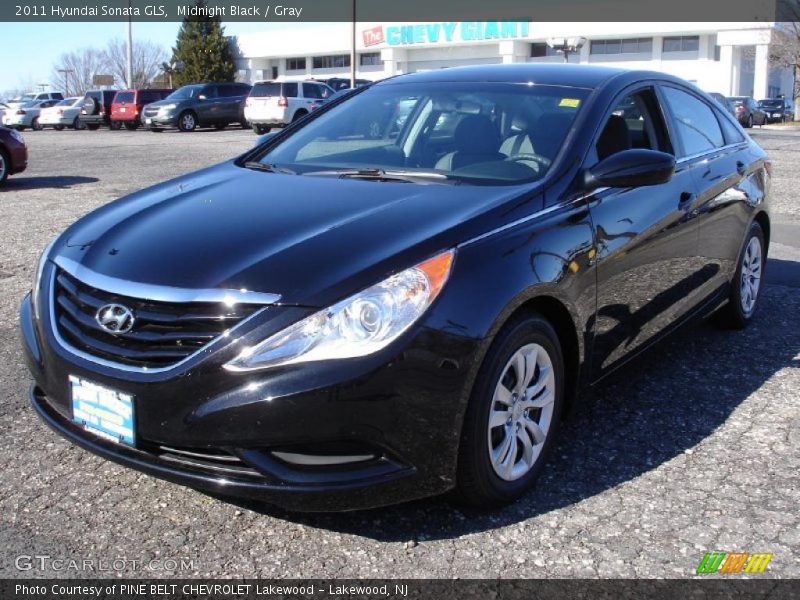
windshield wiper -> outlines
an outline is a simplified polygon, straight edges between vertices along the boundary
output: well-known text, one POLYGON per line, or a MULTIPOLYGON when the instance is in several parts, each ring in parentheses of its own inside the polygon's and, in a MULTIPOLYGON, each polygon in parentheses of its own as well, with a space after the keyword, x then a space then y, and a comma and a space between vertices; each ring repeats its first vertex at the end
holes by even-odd
POLYGON ((442 173, 434 172, 403 170, 389 170, 377 168, 370 168, 366 169, 348 169, 317 171, 304 173, 304 175, 330 177, 361 179, 376 181, 419 183, 436 183, 448 185, 456 185, 460 184, 460 180, 454 179, 442 173))
POLYGON ((266 172, 287 174, 292 175, 296 175, 296 172, 290 169, 269 163, 262 163, 258 161, 247 161, 242 165, 246 168, 259 171, 266 172))

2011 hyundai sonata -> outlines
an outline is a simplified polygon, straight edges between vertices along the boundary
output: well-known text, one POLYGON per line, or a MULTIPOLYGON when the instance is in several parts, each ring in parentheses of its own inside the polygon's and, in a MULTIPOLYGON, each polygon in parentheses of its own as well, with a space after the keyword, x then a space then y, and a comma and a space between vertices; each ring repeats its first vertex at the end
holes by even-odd
POLYGON ((557 436, 560 422, 582 388, 598 380, 684 322, 720 308, 730 325, 745 326, 756 310, 770 233, 766 204, 771 166, 764 153, 711 97, 679 79, 662 74, 568 65, 507 65, 458 68, 398 77, 359 90, 278 133, 243 156, 133 194, 96 210, 67 229, 44 251, 20 313, 25 352, 34 381, 30 401, 44 421, 62 435, 92 452, 147 473, 216 493, 262 499, 296 510, 343 510, 398 502, 455 489, 465 501, 487 507, 515 500, 533 485, 557 436))

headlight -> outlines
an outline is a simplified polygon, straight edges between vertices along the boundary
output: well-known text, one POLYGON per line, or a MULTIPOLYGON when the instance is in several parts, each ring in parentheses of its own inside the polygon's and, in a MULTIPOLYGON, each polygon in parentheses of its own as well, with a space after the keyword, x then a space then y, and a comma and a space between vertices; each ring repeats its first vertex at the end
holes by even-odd
POLYGON ((395 340, 421 316, 436 298, 446 282, 451 270, 455 252, 449 250, 415 266, 405 270, 324 310, 318 312, 273 335, 257 345, 244 349, 237 358, 225 365, 226 370, 241 371, 314 361, 360 357, 379 351, 395 340))
POLYGON ((47 246, 41 254, 39 258, 32 283, 31 296, 32 309, 34 317, 38 317, 39 298, 42 275, 48 259, 49 254, 57 239, 55 237, 47 246))
POLYGON ((12 137, 19 142, 24 144, 24 137, 19 131, 11 129, 10 132, 11 137, 12 137))
POLYGON ((158 110, 165 111, 175 109, 178 105, 173 103, 171 104, 161 105, 158 110))

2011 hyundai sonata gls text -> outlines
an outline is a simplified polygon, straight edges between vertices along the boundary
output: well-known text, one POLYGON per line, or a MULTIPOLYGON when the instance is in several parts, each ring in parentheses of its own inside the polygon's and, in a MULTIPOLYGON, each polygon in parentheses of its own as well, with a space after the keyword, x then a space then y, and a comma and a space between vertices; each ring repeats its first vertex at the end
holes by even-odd
POLYGON ((754 317, 771 230, 766 205, 771 166, 764 153, 709 96, 681 80, 662 74, 569 65, 523 65, 460 68, 395 77, 328 104, 238 158, 127 196, 84 217, 59 236, 41 256, 31 294, 21 302, 21 328, 27 362, 35 380, 30 402, 44 421, 62 435, 96 454, 154 475, 219 494, 261 499, 297 510, 345 510, 392 503, 454 490, 467 502, 486 507, 513 501, 529 489, 542 469, 567 409, 577 403, 578 393, 687 320, 720 309, 728 323, 741 328, 754 317))

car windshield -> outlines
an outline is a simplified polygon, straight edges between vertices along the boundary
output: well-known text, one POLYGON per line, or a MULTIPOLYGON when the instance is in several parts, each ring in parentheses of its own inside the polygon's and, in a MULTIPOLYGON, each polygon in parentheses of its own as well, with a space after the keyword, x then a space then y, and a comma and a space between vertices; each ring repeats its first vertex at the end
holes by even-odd
POLYGON ((763 107, 772 108, 780 108, 783 104, 783 100, 779 99, 765 99, 759 101, 759 105, 763 107))
POLYGON ((539 179, 545 174, 563 144, 573 121, 588 93, 586 89, 568 87, 506 83, 398 83, 374 86, 345 100, 298 130, 284 141, 257 156, 261 163, 304 175, 337 174, 356 177, 369 175, 373 179, 392 181, 401 173, 407 180, 420 181, 426 178, 487 185, 509 185, 539 179))
POLYGON ((180 88, 169 95, 166 99, 169 100, 181 100, 195 98, 201 93, 204 87, 203 85, 189 85, 180 88))
POLYGON ((135 101, 135 97, 134 92, 118 92, 114 99, 114 103, 131 103, 135 101))

